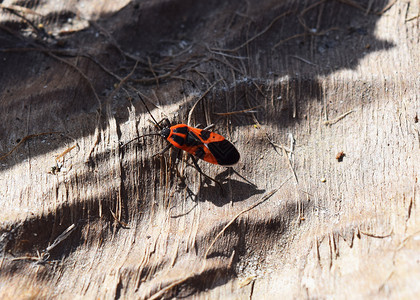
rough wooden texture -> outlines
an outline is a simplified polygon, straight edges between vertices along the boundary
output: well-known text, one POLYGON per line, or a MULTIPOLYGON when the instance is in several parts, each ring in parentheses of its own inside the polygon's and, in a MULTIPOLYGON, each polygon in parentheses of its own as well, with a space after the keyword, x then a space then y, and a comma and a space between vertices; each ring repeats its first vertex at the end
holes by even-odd
POLYGON ((92 299, 133 298, 279 298, 409 298, 420 293, 419 147, 420 85, 419 1, 219 1, 151 0, 147 1, 53 1, 4 1, 0 3, 0 298, 88 298, 92 299), (190 124, 216 124, 216 130, 238 146, 242 159, 232 170, 200 162, 202 171, 221 182, 224 192, 197 172, 183 154, 174 149, 160 157, 152 157, 167 144, 158 137, 149 137, 121 148, 120 145, 144 133, 156 132, 136 92, 141 91, 157 120, 166 116, 174 122, 187 122, 190 113, 190 124))

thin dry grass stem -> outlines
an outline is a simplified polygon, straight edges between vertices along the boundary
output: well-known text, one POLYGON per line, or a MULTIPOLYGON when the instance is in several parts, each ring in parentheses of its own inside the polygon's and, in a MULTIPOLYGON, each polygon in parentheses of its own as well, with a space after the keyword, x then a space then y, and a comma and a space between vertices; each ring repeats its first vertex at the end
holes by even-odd
POLYGON ((393 229, 389 234, 383 235, 379 235, 372 233, 366 232, 359 229, 359 232, 364 235, 374 238, 385 238, 390 237, 393 233, 393 229))
POLYGON ((213 83, 203 94, 195 103, 189 112, 187 121, 187 125, 190 126, 191 122, 192 115, 198 103, 212 90, 214 86, 218 84, 221 80, 219 78, 219 80, 213 83))
MULTIPOLYGON (((211 81, 209 80, 207 76, 206 76, 200 71, 196 69, 192 69, 191 72, 197 73, 198 75, 204 79, 207 83, 207 84, 211 85, 211 81)), ((197 86, 199 86, 196 83, 194 84, 197 86)))
MULTIPOLYGON (((191 52, 189 51, 193 48, 194 44, 191 44, 190 46, 186 48, 181 51, 179 51, 179 52, 169 56, 164 56, 167 57, 174 58, 184 55, 186 53, 191 52)), ((194 55, 195 57, 195 54, 194 55)))
POLYGON ((158 79, 155 71, 154 70, 150 57, 147 57, 147 58, 149 69, 153 75, 156 81, 157 88, 159 88, 159 79, 158 79))
POLYGON ((298 56, 293 55, 289 55, 289 57, 291 57, 297 59, 310 65, 317 66, 318 66, 317 64, 313 63, 310 61, 305 59, 298 56))
POLYGON ((405 20, 405 22, 413 21, 414 20, 418 18, 420 18, 420 14, 418 15, 405 20))
POLYGON ((5 10, 12 11, 20 12, 22 13, 35 15, 39 16, 43 16, 43 15, 31 9, 24 7, 16 5, 8 5, 0 3, 0 8, 5 10))
POLYGON ((173 73, 175 73, 175 71, 171 71, 164 74, 157 76, 153 78, 147 78, 135 79, 131 79, 131 81, 139 83, 147 83, 145 84, 156 82, 156 80, 160 80, 170 78, 173 73))
MULTIPOLYGON (((207 259, 209 252, 215 243, 226 230, 226 229, 236 221, 238 217, 247 212, 262 204, 262 203, 266 201, 278 191, 291 177, 290 177, 283 181, 280 185, 280 186, 274 189, 268 193, 258 200, 258 201, 247 208, 241 211, 232 218, 215 237, 207 249, 204 256, 204 259, 207 259)), ((205 262, 204 260, 203 269, 204 269, 206 260, 205 262)))
POLYGON ((409 240, 412 238, 413 238, 419 234, 420 232, 420 231, 415 231, 417 232, 412 233, 404 238, 395 250, 394 256, 396 253, 396 252, 404 248, 409 240))
POLYGON ((72 224, 56 238, 52 244, 46 248, 45 252, 48 252, 55 248, 57 245, 69 237, 69 236, 76 228, 76 224, 72 224))
POLYGON ((149 299, 152 300, 162 298, 162 297, 165 293, 169 291, 173 288, 185 282, 186 281, 194 275, 194 272, 191 272, 190 274, 184 277, 184 278, 174 282, 171 284, 155 293, 156 294, 151 295, 149 299))
POLYGON ((299 22, 302 26, 303 28, 304 26, 305 31, 309 32, 308 33, 312 31, 311 28, 310 28, 306 25, 305 20, 304 20, 302 15, 299 15, 297 18, 299 22))
MULTIPOLYGON (((164 71, 166 70, 171 71, 172 69, 177 68, 177 70, 182 70, 181 68, 189 63, 195 64, 200 62, 200 60, 205 56, 196 54, 190 54, 186 59, 182 60, 177 60, 173 59, 175 58, 174 56, 170 56, 166 57, 168 59, 163 59, 163 62, 154 63, 153 66, 155 70, 159 70, 164 71), (177 63, 178 65, 174 64, 177 63)), ((149 67, 148 63, 146 67, 149 67)))
POLYGON ((33 261, 37 263, 38 264, 45 264, 49 257, 49 253, 39 253, 37 250, 37 256, 31 256, 27 255, 27 256, 16 257, 10 260, 13 261, 17 261, 24 260, 33 261))
POLYGON ((239 288, 242 288, 246 286, 251 283, 254 283, 256 278, 257 278, 257 275, 251 275, 239 281, 238 284, 239 288))
POLYGON ((360 10, 365 11, 366 11, 366 8, 365 8, 357 3, 351 0, 335 0, 337 1, 354 7, 360 10))
POLYGON ((365 17, 366 16, 369 14, 373 4, 374 0, 369 0, 365 13, 365 17))
POLYGON ((26 13, 18 9, 11 9, 3 7, 0 7, 1 8, 8 11, 12 14, 20 18, 24 21, 30 26, 38 33, 44 36, 46 36, 47 35, 45 31, 40 27, 36 26, 33 22, 24 16, 19 13, 21 12, 26 13))
POLYGON ((96 126, 94 134, 95 138, 93 145, 92 145, 90 150, 87 156, 87 160, 85 161, 90 161, 93 153, 96 147, 100 142, 101 137, 100 136, 100 121, 101 115, 102 114, 98 113, 97 118, 97 126, 96 126))
POLYGON ((188 72, 194 70, 198 67, 205 63, 210 61, 210 58, 206 57, 207 58, 203 58, 193 63, 186 68, 181 69, 180 72, 180 73, 185 72, 183 73, 188 72))
POLYGON ((279 148, 283 150, 287 153, 290 153, 291 151, 291 150, 286 148, 284 145, 276 143, 272 140, 270 138, 267 133, 268 132, 265 132, 266 136, 266 137, 271 145, 275 148, 279 148))
POLYGON ((23 260, 28 260, 36 262, 38 264, 42 264, 46 263, 50 256, 49 252, 55 248, 56 246, 69 237, 72 232, 77 228, 76 224, 72 224, 55 239, 51 245, 41 252, 37 251, 37 256, 25 256, 13 258, 12 261, 23 260))
POLYGON ((292 164, 290 155, 294 152, 293 151, 292 149, 289 153, 289 156, 288 156, 286 151, 284 147, 282 149, 284 153, 287 158, 288 164, 291 171, 296 181, 296 185, 297 184, 299 183, 297 175, 294 169, 292 164))
POLYGON ((110 209, 109 210, 116 223, 118 223, 122 228, 126 229, 130 229, 129 225, 126 223, 120 220, 114 212, 110 209))
POLYGON ((289 37, 280 41, 273 46, 272 49, 273 50, 282 44, 287 42, 293 39, 305 36, 308 34, 306 33, 300 33, 302 34, 297 34, 289 37))
POLYGON ((238 114, 247 113, 247 112, 250 113, 250 112, 254 113, 257 111, 253 111, 257 108, 259 108, 263 106, 264 105, 258 105, 251 108, 246 109, 238 111, 235 111, 223 113, 214 113, 215 115, 222 116, 226 116, 238 114))
POLYGON ((78 72, 80 76, 85 79, 94 95, 96 100, 97 100, 99 106, 99 110, 102 111, 102 103, 90 79, 84 73, 80 68, 68 61, 64 59, 57 56, 50 51, 46 51, 45 53, 50 56, 59 61, 69 66, 74 69, 78 72))
POLYGON ((266 98, 266 96, 262 90, 260 86, 257 85, 255 81, 252 81, 252 83, 256 88, 257 90, 263 98, 266 98))
POLYGON ((348 115, 354 112, 354 110, 351 110, 337 117, 332 120, 328 120, 324 121, 324 125, 329 126, 330 126, 336 123, 347 116, 348 115))
MULTIPOLYGON (((383 282, 378 288, 378 291, 381 293, 388 293, 389 291, 389 286, 387 284, 395 274, 395 272, 396 271, 392 270, 383 282)), ((395 266, 395 261, 393 261, 394 264, 395 266)), ((396 258, 392 259, 394 260, 396 258)))
MULTIPOLYGON (((233 100, 235 101, 235 105, 236 104, 238 100, 237 99, 238 95, 237 94, 237 86, 235 83, 233 86, 233 100)), ((231 75, 232 77, 231 82, 236 83, 236 75, 234 70, 232 69, 230 69, 231 75)), ((225 93, 227 94, 227 89, 225 93)))
POLYGON ((190 57, 189 59, 182 62, 172 69, 164 74, 160 75, 153 74, 156 75, 152 78, 130 79, 132 80, 130 81, 141 83, 152 83, 157 81, 158 80, 165 79, 170 77, 188 63, 188 62, 193 59, 190 57))
POLYGON ((192 79, 183 77, 181 76, 170 76, 169 79, 184 81, 190 82, 195 84, 192 79))
MULTIPOLYGON (((121 81, 122 79, 121 77, 110 70, 106 67, 94 57, 88 54, 81 54, 79 55, 89 59, 101 68, 104 72, 118 80, 121 81)), ((136 62, 138 62, 137 60, 136 62)))
MULTIPOLYGON (((193 56, 191 56, 184 60, 169 60, 162 62, 157 62, 153 63, 153 69, 159 73, 165 73, 170 71, 174 69, 181 64, 183 65, 177 69, 181 69, 182 66, 186 65, 190 62, 194 60, 195 56, 191 55, 193 56)), ((150 71, 149 63, 147 63, 147 71, 150 71)))
POLYGON ((235 59, 239 59, 243 60, 244 59, 248 59, 248 57, 242 56, 238 56, 225 53, 212 49, 207 45, 206 46, 207 50, 211 53, 213 54, 220 55, 226 57, 235 59))
MULTIPOLYGON (((213 60, 221 63, 229 67, 229 68, 234 70, 239 73, 243 75, 245 74, 244 72, 231 64, 225 60, 222 60, 218 58, 214 57, 213 57, 209 59, 212 60, 213 60)), ((226 59, 225 57, 222 58, 226 59)))
POLYGON ((314 3, 306 8, 302 11, 301 11, 299 15, 302 16, 306 14, 307 12, 311 10, 317 6, 322 4, 326 2, 326 0, 323 0, 319 1, 315 3, 314 3))
POLYGON ((289 149, 287 149, 284 145, 278 144, 271 140, 267 133, 266 132, 266 136, 270 144, 272 145, 276 152, 277 153, 279 154, 276 149, 276 148, 280 148, 287 159, 287 162, 290 169, 295 179, 297 184, 299 183, 297 175, 294 169, 291 161, 292 159, 291 155, 293 154, 294 150, 294 140, 292 136, 291 139, 291 144, 289 149))
MULTIPOLYGON (((116 48, 121 55, 122 57, 123 55, 124 60, 128 57, 118 44, 116 40, 114 38, 111 33, 101 26, 96 22, 90 19, 83 19, 89 22, 93 27, 101 33, 107 38, 109 43, 116 48)), ((143 61, 140 62, 144 65, 146 65, 147 64, 143 61)), ((136 61, 141 61, 138 59, 133 59, 136 61)))
MULTIPOLYGON (((248 75, 248 68, 251 62, 248 59, 247 61, 243 60, 240 60, 238 61, 240 65, 241 71, 240 73, 245 77, 248 75), (246 62, 248 62, 247 66, 246 63, 246 62)), ((249 53, 249 48, 247 45, 247 54, 248 58, 250 56, 249 53)))
POLYGON ((278 20, 292 13, 292 11, 288 11, 278 16, 272 20, 268 26, 258 33, 252 37, 250 38, 242 44, 232 49, 227 49, 213 48, 210 50, 216 51, 231 52, 235 52, 242 48, 246 46, 254 40, 266 33, 278 20))
MULTIPOLYGON (((218 69, 217 67, 212 68, 214 69, 214 78, 217 78, 218 75, 218 77, 224 85, 225 87, 225 95, 227 90, 228 92, 229 86, 229 85, 227 81, 226 81, 224 77, 218 69)), ((210 122, 206 123, 208 124, 212 123, 210 122)), ((210 111, 210 106, 209 109, 210 111)))
MULTIPOLYGON (((258 128, 262 128, 262 126, 258 120, 254 112, 250 112, 254 122, 258 128)), ((247 96, 248 94, 247 92, 246 95, 245 99, 248 106, 251 106, 250 102, 247 96)))
POLYGON ((111 101, 112 99, 115 95, 120 89, 131 77, 134 73, 138 65, 138 61, 137 60, 133 68, 129 74, 128 74, 123 78, 122 78, 118 84, 107 98, 107 102, 111 101))
POLYGON ((133 54, 123 51, 124 55, 128 58, 129 58, 134 61, 138 61, 143 65, 146 67, 147 67, 147 63, 142 60, 143 59, 133 54))
MULTIPOLYGON (((322 17, 325 6, 325 4, 326 3, 322 2, 318 11, 317 21, 316 26, 316 32, 319 32, 323 18, 322 17)), ((310 46, 311 52, 310 50, 311 58, 313 58, 315 51, 315 42, 316 36, 312 35, 311 38, 311 42, 310 46)))
POLYGON ((16 149, 20 147, 25 141, 35 137, 47 135, 54 134, 62 134, 62 132, 43 132, 45 133, 41 133, 28 135, 21 139, 15 147, 13 148, 7 153, 1 156, 0 155, 0 160, 2 160, 13 153, 16 149))
POLYGON ((309 30, 309 32, 302 33, 294 35, 285 39, 280 41, 273 46, 272 49, 273 50, 282 44, 293 39, 301 37, 308 35, 319 36, 325 35, 327 32, 335 30, 339 30, 341 29, 337 27, 333 27, 317 33, 315 31, 315 33, 309 30))
POLYGON ((80 148, 78 144, 77 143, 71 147, 68 148, 60 154, 55 157, 56 160, 59 160, 60 158, 64 158, 64 156, 70 152, 72 150, 77 147, 80 148))

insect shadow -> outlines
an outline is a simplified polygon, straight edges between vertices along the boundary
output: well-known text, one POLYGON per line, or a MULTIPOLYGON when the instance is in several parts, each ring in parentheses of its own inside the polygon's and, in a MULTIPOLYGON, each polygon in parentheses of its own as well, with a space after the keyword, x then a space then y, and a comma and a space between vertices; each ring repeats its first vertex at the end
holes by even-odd
POLYGON ((208 201, 219 207, 221 207, 229 203, 243 201, 254 195, 264 193, 266 189, 259 189, 256 185, 249 181, 232 168, 227 168, 226 170, 218 174, 214 179, 219 181, 224 192, 222 193, 215 192, 216 187, 212 185, 212 181, 207 178, 203 178, 201 184, 200 188, 196 194, 183 182, 183 186, 188 194, 187 198, 192 200, 195 204, 185 211, 171 216, 171 218, 178 218, 187 215, 197 207, 199 201, 208 201), (242 181, 230 178, 233 173, 240 177, 242 181))
POLYGON ((223 190, 223 194, 217 193, 214 192, 214 186, 209 185, 206 183, 210 183, 208 179, 204 178, 204 181, 199 190, 196 196, 197 201, 210 201, 215 205, 220 207, 232 202, 236 202, 243 201, 254 195, 264 193, 266 189, 260 189, 254 184, 241 175, 236 171, 232 168, 227 168, 226 170, 218 174, 215 178, 221 185, 223 190), (243 180, 237 180, 230 177, 235 174, 243 180))

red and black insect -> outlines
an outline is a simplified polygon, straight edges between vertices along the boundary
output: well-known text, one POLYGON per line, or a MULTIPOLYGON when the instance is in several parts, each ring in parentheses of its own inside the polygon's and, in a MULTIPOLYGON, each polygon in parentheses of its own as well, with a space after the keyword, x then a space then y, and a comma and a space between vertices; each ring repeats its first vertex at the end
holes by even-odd
POLYGON ((203 129, 191 127, 184 124, 178 124, 167 128, 169 127, 162 128, 160 135, 163 137, 174 146, 191 154, 198 158, 213 164, 216 164, 224 166, 230 166, 235 164, 240 160, 240 155, 236 148, 227 140, 219 134, 203 129))
POLYGON ((185 124, 179 124, 172 126, 168 126, 162 127, 154 118, 150 112, 141 96, 139 96, 145 107, 155 123, 161 130, 160 134, 147 134, 134 139, 125 144, 125 145, 144 136, 159 135, 166 139, 170 144, 162 151, 159 154, 163 153, 172 146, 174 146, 189 153, 198 158, 210 163, 225 166, 230 166, 236 164, 240 158, 240 154, 233 144, 227 140, 221 135, 208 130, 211 126, 201 129, 189 126, 185 124))

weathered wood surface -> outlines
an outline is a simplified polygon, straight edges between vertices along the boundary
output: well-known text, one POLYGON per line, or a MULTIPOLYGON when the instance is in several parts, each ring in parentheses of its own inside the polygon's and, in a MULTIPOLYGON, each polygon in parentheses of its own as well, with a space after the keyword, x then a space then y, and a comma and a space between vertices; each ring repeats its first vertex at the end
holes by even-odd
POLYGON ((58 5, 53 1, 3 1, 0 5, 0 248, 0 294, 2 298, 163 298, 176 297, 213 298, 326 298, 409 298, 420 293, 419 152, 420 78, 419 1, 201 1, 153 0, 149 1, 71 1, 58 5), (216 124, 216 129, 234 143, 241 152, 241 160, 232 170, 199 162, 203 171, 221 182, 225 193, 201 176, 177 150, 156 158, 151 157, 166 145, 157 136, 120 148, 121 144, 143 133, 155 131, 135 91, 143 93, 156 119, 166 116, 176 122, 185 122, 195 102, 200 101, 191 114, 191 124, 216 124), (340 163, 336 157, 342 151, 345 155, 340 163), (222 114, 251 109, 245 113, 222 114))

